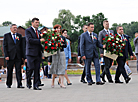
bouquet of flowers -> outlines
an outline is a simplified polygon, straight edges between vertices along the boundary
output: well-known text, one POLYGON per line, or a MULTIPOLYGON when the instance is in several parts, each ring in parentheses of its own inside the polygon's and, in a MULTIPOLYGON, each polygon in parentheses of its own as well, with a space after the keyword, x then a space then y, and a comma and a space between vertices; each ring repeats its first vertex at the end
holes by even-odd
POLYGON ((42 42, 43 47, 44 49, 44 53, 45 57, 55 54, 57 54, 57 52, 61 47, 63 42, 64 42, 62 38, 60 38, 60 36, 57 32, 56 30, 52 30, 48 29, 48 32, 45 32, 39 35, 46 40, 44 41, 46 42, 42 42))
POLYGON ((125 49, 126 43, 124 42, 128 40, 126 38, 122 40, 121 41, 121 37, 117 34, 113 35, 111 32, 108 36, 108 33, 104 39, 103 37, 103 45, 104 43, 106 45, 106 49, 105 47, 107 53, 111 52, 109 53, 114 54, 115 54, 119 56, 123 56, 122 51, 123 53, 123 49, 125 49))

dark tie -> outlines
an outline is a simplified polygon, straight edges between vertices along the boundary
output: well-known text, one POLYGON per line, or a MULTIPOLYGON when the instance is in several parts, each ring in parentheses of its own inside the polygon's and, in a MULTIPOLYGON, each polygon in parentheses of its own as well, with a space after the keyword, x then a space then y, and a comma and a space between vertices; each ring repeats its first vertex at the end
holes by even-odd
POLYGON ((121 35, 122 40, 125 38, 123 37, 125 36, 121 35))
POLYGON ((16 41, 15 34, 13 34, 14 42, 16 45, 16 41))
POLYGON ((90 36, 93 43, 92 33, 90 33, 90 36))
POLYGON ((108 29, 107 31, 108 36, 109 34, 108 29))
POLYGON ((39 38, 38 33, 36 28, 36 33, 38 40, 39 38))

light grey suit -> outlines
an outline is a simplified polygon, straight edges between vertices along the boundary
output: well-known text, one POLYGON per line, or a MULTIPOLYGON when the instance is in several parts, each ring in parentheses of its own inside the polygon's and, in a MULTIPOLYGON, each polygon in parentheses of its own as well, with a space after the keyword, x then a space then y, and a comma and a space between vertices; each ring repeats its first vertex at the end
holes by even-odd
POLYGON ((135 48, 135 52, 137 59, 137 72, 138 70, 138 37, 136 37, 136 39, 135 37, 133 41, 134 43, 135 48))
MULTIPOLYGON (((104 56, 104 60, 105 64, 104 69, 101 75, 101 76, 103 79, 106 73, 107 78, 109 82, 112 82, 112 79, 109 69, 111 67, 113 60, 104 56)), ((103 28, 103 30, 99 32, 99 39, 100 43, 103 43, 103 38, 107 37, 105 36, 107 33, 103 28)), ((100 53, 100 54, 104 54, 104 50, 103 49, 99 49, 100 53)), ((108 32, 114 34, 113 30, 109 30, 111 32, 108 32)))
POLYGON ((86 32, 81 35, 80 44, 80 50, 82 58, 84 55, 86 58, 85 62, 86 68, 85 66, 86 70, 86 78, 88 83, 93 82, 92 80, 90 67, 91 65, 91 61, 93 61, 95 66, 96 76, 96 82, 101 82, 100 77, 100 69, 99 58, 98 54, 97 47, 102 48, 103 48, 102 43, 101 45, 98 39, 97 34, 93 33, 93 38, 96 38, 92 40, 88 32, 88 31, 86 32))

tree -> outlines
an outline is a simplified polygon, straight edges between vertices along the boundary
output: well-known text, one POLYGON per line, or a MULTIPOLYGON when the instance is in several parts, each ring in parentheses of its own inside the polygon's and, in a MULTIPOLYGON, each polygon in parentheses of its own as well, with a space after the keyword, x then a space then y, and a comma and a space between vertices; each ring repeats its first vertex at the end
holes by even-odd
POLYGON ((67 10, 63 9, 61 10, 59 10, 58 18, 55 18, 53 21, 53 27, 55 24, 59 24, 63 27, 62 28, 69 30, 68 31, 69 36, 71 33, 71 27, 72 29, 71 22, 73 22, 75 18, 75 16, 69 11, 71 10, 67 10))
POLYGON ((13 23, 9 21, 6 21, 1 24, 4 26, 8 26, 13 23))
POLYGON ((101 31, 104 27, 103 26, 103 21, 108 19, 106 18, 105 18, 103 13, 99 13, 96 15, 92 15, 92 17, 91 22, 94 23, 94 32, 98 34, 100 30, 101 31))
MULTIPOLYGON (((28 27, 32 26, 32 22, 31 24, 32 20, 28 19, 30 20, 26 21, 25 26, 25 28, 30 28, 28 27)), ((40 23, 39 26, 43 26, 44 25, 40 23)))

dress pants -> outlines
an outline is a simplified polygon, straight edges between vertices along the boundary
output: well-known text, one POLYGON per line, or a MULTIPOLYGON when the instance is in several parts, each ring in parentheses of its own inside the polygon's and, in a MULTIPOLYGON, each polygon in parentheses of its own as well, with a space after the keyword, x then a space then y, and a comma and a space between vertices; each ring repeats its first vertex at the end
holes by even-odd
MULTIPOLYGON (((82 72, 81 80, 84 80, 86 75, 85 72, 85 66, 84 64, 83 74, 82 72)), ((84 62, 85 64, 85 59, 84 62)))
POLYGON ((33 72, 34 72, 34 76, 33 87, 38 87, 38 86, 40 83, 40 67, 41 57, 35 56, 36 57, 32 56, 26 56, 27 58, 28 71, 27 72, 27 85, 31 85, 31 77, 33 72))
POLYGON ((7 86, 11 86, 12 84, 13 70, 14 65, 15 65, 16 77, 17 81, 17 85, 20 86, 22 85, 22 81, 21 83, 22 79, 21 68, 21 64, 22 60, 17 58, 17 56, 12 60, 8 60, 7 63, 7 79, 6 84, 7 86))
POLYGON ((112 79, 110 72, 110 70, 109 70, 112 64, 113 60, 109 58, 104 56, 104 60, 105 64, 104 69, 101 75, 103 78, 106 74, 108 81, 109 81, 113 80, 112 79))
POLYGON ((86 72, 86 78, 88 83, 93 82, 91 75, 91 61, 95 62, 94 63, 96 75, 96 82, 101 82, 100 77, 100 69, 99 58, 98 57, 95 57, 91 58, 86 58, 85 63, 86 67, 85 65, 86 70, 85 68, 86 72))
POLYGON ((124 78, 124 79, 128 78, 128 76, 124 67, 126 60, 126 58, 122 57, 118 57, 117 60, 118 66, 116 70, 115 80, 119 80, 120 75, 122 74, 124 78))

